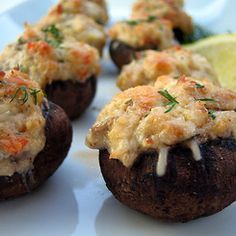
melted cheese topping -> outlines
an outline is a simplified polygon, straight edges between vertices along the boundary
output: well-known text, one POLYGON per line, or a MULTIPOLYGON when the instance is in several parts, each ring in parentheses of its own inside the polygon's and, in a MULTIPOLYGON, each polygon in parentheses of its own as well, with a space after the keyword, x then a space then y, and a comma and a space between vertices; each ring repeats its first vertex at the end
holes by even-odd
POLYGON ((191 34, 193 31, 193 26, 191 17, 186 14, 182 9, 183 5, 183 1, 169 0, 137 0, 134 4, 132 10, 131 18, 134 19, 146 19, 150 16, 154 16, 161 19, 163 18, 170 21, 172 24, 173 28, 177 28, 182 30, 183 32, 187 34, 191 34))
POLYGON ((123 90, 140 85, 153 85, 158 77, 164 75, 169 75, 177 78, 182 75, 191 76, 197 79, 207 78, 214 83, 217 83, 217 77, 214 70, 210 64, 207 59, 200 55, 180 48, 181 47, 176 47, 165 51, 159 52, 150 50, 137 54, 137 59, 132 61, 130 64, 123 67, 121 73, 118 78, 117 84, 120 89, 123 90))
POLYGON ((158 176, 164 176, 166 171, 168 160, 168 155, 169 149, 168 147, 164 147, 160 149, 159 154, 157 165, 157 169, 156 171, 158 176))
MULTIPOLYGON (((96 122, 90 131, 87 137, 87 145, 92 148, 99 149, 108 149, 111 159, 118 159, 127 167, 132 166, 139 154, 148 151, 155 150, 159 151, 163 148, 170 147, 179 143, 182 143, 197 136, 209 139, 215 139, 219 137, 236 137, 236 93, 226 89, 218 87, 207 81, 200 81, 189 78, 183 76, 178 80, 168 76, 163 76, 158 78, 154 86, 140 86, 132 88, 120 93, 112 99, 111 103, 104 108, 98 117, 96 122), (173 107, 173 103, 159 92, 161 91, 169 95, 177 101, 173 107), (201 88, 197 85, 201 83, 201 88)), ((192 146, 194 154, 198 156, 197 150, 192 146)), ((162 161, 165 166, 165 157, 162 161)))
POLYGON ((44 29, 51 25, 55 25, 63 34, 66 40, 73 41, 77 41, 86 43, 98 49, 101 55, 106 42, 106 35, 104 30, 102 26, 96 23, 94 20, 87 16, 79 14, 74 15, 62 13, 56 11, 52 13, 54 14, 49 14, 43 18, 36 26, 37 29, 40 30, 44 29))
MULTIPOLYGON (((65 41, 59 46, 55 47, 44 40, 45 35, 32 29, 28 25, 23 35, 17 43, 8 45, 0 55, 0 67, 5 70, 8 70, 20 66, 24 72, 28 73, 32 79, 40 84, 41 88, 45 88, 46 85, 57 80, 72 80, 82 82, 86 81, 90 76, 98 74, 100 70, 99 61, 99 56, 97 50, 83 43, 65 41)), ((52 40, 50 38, 46 41, 52 40)))
POLYGON ((202 158, 200 148, 196 140, 192 139, 192 140, 186 142, 186 144, 192 151, 194 160, 196 161, 200 161, 202 158))
POLYGON ((0 71, 0 176, 12 176, 15 172, 22 173, 27 171, 32 168, 34 159, 40 151, 44 148, 46 139, 44 131, 45 123, 41 108, 43 100, 43 94, 36 82, 30 80, 27 75, 15 70, 5 73, 0 71))
POLYGON ((174 42, 173 39, 173 34, 171 26, 169 22, 164 20, 153 20, 149 21, 127 21, 119 22, 112 26, 109 31, 109 35, 112 40, 118 40, 134 48, 138 48, 142 49, 150 47, 157 47, 157 49, 164 49, 173 46, 174 42))
POLYGON ((95 21, 99 23, 104 24, 107 22, 108 18, 107 12, 105 6, 103 6, 101 1, 99 5, 98 3, 92 1, 84 0, 61 0, 60 3, 59 3, 50 10, 49 14, 63 14, 61 13, 70 14, 83 14, 94 19, 95 21))

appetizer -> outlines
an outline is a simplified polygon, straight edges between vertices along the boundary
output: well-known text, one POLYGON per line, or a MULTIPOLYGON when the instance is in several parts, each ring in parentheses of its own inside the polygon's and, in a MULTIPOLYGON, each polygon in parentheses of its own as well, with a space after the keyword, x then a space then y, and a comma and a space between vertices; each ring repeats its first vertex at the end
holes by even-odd
POLYGON ((40 87, 45 91, 49 100, 59 105, 64 109, 68 116, 72 119, 76 118, 81 115, 91 102, 95 94, 96 86, 96 77, 100 70, 98 53, 96 49, 83 43, 64 40, 64 35, 55 25, 51 25, 47 28, 45 28, 41 31, 36 31, 33 27, 27 26, 23 34, 16 43, 11 44, 6 47, 0 55, 0 69, 7 70, 14 68, 18 68, 22 71, 30 75, 31 79, 39 83, 40 87))
POLYGON ((120 93, 103 109, 87 137, 87 145, 92 148, 99 149, 99 158, 101 170, 107 186, 117 199, 128 206, 139 211, 159 219, 185 222, 196 218, 213 214, 228 206, 236 200, 236 111, 236 92, 218 87, 207 81, 190 78, 183 76, 178 79, 168 76, 160 76, 154 86, 139 86, 120 93))
POLYGON ((0 126, 1 133, 0 136, 0 200, 16 197, 30 192, 42 184, 48 177, 52 175, 63 161, 66 156, 71 144, 72 136, 72 128, 69 119, 61 108, 54 104, 47 101, 39 85, 25 74, 17 70, 5 71, 7 72, 0 71, 0 107, 1 111, 0 118, 1 119, 0 126))
POLYGON ((117 83, 118 87, 122 90, 141 85, 153 85, 158 77, 164 75, 169 75, 177 79, 182 75, 191 76, 197 79, 206 78, 214 83, 218 83, 217 76, 212 67, 206 58, 196 53, 193 53, 178 46, 159 52, 153 50, 149 50, 141 52, 136 54, 136 57, 130 64, 123 67, 119 76, 117 83))
POLYGON ((106 6, 104 2, 105 1, 100 1, 100 5, 99 3, 95 1, 81 0, 61 0, 58 4, 53 7, 49 12, 49 15, 62 14, 73 14, 71 15, 77 14, 81 14, 86 15, 90 17, 100 24, 106 24, 108 20, 108 16, 106 6))
POLYGON ((169 21, 156 19, 156 18, 151 17, 145 20, 130 20, 119 22, 112 26, 109 31, 109 35, 111 39, 110 48, 110 54, 113 61, 120 70, 123 65, 130 63, 135 56, 135 52, 142 51, 148 49, 162 50, 170 47, 174 45, 173 34, 171 24, 169 21))
POLYGON ((106 42, 106 36, 104 28, 100 25, 96 23, 93 19, 85 15, 80 14, 72 15, 61 12, 54 11, 53 13, 46 16, 39 21, 34 27, 39 31, 43 31, 49 27, 53 25, 61 32, 66 40, 73 41, 83 42, 88 44, 98 49, 101 55, 106 42))
POLYGON ((136 1, 133 6, 132 10, 131 19, 135 20, 146 19, 151 16, 156 17, 160 19, 164 19, 169 20, 172 24, 173 29, 175 36, 176 39, 181 43, 186 35, 191 35, 193 32, 193 25, 191 17, 187 15, 188 14, 184 12, 183 7, 183 1, 175 0, 136 0, 136 1))

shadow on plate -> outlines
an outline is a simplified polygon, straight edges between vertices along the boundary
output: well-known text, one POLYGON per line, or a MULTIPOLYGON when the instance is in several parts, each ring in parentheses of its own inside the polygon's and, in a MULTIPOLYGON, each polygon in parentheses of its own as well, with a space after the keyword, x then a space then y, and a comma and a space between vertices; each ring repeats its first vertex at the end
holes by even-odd
POLYGON ((131 236, 129 235, 142 236, 144 235, 149 236, 201 236, 205 235, 210 236, 220 236, 224 235, 230 236, 234 236, 236 231, 236 227, 235 223, 236 219, 236 204, 234 204, 223 211, 213 216, 208 217, 199 219, 185 224, 179 223, 167 223, 161 222, 130 209, 120 203, 113 197, 109 197, 105 202, 98 215, 96 221, 96 231, 98 236, 110 236, 112 231, 112 236, 131 236))
POLYGON ((66 177, 61 172, 56 174, 40 188, 31 194, 22 197, 17 199, 1 202, 0 207, 1 216, 0 227, 1 235, 13 235, 36 236, 49 235, 66 236, 73 233, 79 221, 79 209, 76 200, 69 182, 66 177))

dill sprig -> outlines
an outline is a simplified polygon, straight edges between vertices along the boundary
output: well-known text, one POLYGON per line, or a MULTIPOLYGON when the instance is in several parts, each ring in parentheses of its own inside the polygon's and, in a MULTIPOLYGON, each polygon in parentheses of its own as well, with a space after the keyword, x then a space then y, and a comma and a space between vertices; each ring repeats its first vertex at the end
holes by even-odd
MULTIPOLYGON (((218 103, 215 99, 211 98, 207 98, 197 99, 195 98, 196 101, 208 102, 215 103, 217 106, 218 104, 218 103)), ((213 110, 208 109, 208 114, 214 121, 216 118, 215 111, 213 110)))
POLYGON ((23 37, 19 37, 18 40, 18 44, 23 44, 27 42, 24 38, 23 40, 23 37))
POLYGON ((174 107, 178 104, 180 103, 176 100, 176 98, 169 94, 170 93, 166 90, 162 90, 158 92, 160 94, 168 100, 169 102, 164 105, 169 106, 169 108, 164 112, 167 113, 173 110, 174 107))
POLYGON ((211 98, 206 98, 196 99, 195 97, 196 102, 197 101, 207 102, 218 103, 215 99, 211 98))
POLYGON ((197 89, 201 89, 205 87, 204 85, 197 83, 195 84, 197 85, 195 85, 197 89))
POLYGON ((34 100, 34 104, 37 105, 38 103, 38 95, 41 91, 41 90, 30 88, 25 87, 27 86, 22 86, 18 88, 10 101, 11 102, 12 102, 16 99, 22 101, 22 105, 24 105, 28 100, 30 95, 31 96, 32 96, 34 100))
POLYGON ((42 29, 42 32, 46 33, 45 34, 45 41, 52 45, 54 47, 59 47, 62 42, 63 42, 63 38, 64 38, 62 33, 61 32, 56 26, 57 25, 51 24, 53 25, 50 25, 42 29))
POLYGON ((208 110, 208 113, 210 117, 214 120, 216 119, 215 111, 213 110, 208 110))
POLYGON ((123 21, 126 23, 130 25, 133 25, 134 26, 139 24, 140 23, 148 22, 149 23, 154 21, 159 18, 155 17, 156 16, 150 16, 146 19, 140 20, 131 20, 123 21))

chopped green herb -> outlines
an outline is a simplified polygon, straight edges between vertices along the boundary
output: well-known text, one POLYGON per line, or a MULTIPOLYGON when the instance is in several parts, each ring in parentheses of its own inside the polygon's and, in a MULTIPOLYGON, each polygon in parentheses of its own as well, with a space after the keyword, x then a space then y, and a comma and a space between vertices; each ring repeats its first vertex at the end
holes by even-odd
POLYGON ((27 70, 22 64, 18 64, 17 68, 20 69, 18 70, 24 73, 28 72, 27 71, 27 70))
POLYGON ((134 20, 128 20, 124 22, 130 25, 136 25, 140 23, 140 21, 134 20))
POLYGON ((215 111, 213 110, 208 110, 208 113, 213 120, 217 119, 216 118, 215 111))
POLYGON ((133 105, 133 101, 134 100, 130 99, 126 101, 125 104, 125 105, 132 106, 133 105))
POLYGON ((29 97, 30 94, 32 96, 34 100, 34 104, 37 105, 38 103, 38 93, 42 90, 33 89, 25 87, 27 86, 22 86, 20 87, 16 90, 16 91, 14 95, 10 101, 11 102, 17 98, 18 100, 22 101, 22 105, 26 103, 28 101, 29 97), (21 97, 20 93, 23 93, 21 97))
POLYGON ((27 41, 25 40, 21 37, 19 39, 18 37, 18 42, 19 44, 23 44, 27 41))
POLYGON ((134 25, 133 26, 140 24, 138 23, 147 22, 152 22, 156 20, 158 18, 154 16, 150 16, 146 19, 142 20, 131 20, 123 21, 126 23, 130 25, 134 25))
POLYGON ((156 20, 158 18, 155 16, 149 16, 147 20, 147 22, 152 22, 156 20))
POLYGON ((24 95, 20 98, 18 99, 21 100, 22 100, 22 105, 26 103, 28 99, 28 95, 27 88, 24 86, 22 86, 18 88, 15 93, 10 102, 11 102, 19 96, 19 93, 22 92, 23 94, 24 95))
POLYGON ((30 94, 33 98, 34 100, 34 104, 37 105, 38 103, 38 93, 42 92, 40 91, 42 90, 32 89, 30 87, 29 91, 30 89, 30 94))
POLYGON ((172 96, 171 96, 167 90, 162 90, 158 92, 160 94, 168 100, 170 101, 166 104, 166 106, 170 106, 169 109, 168 109, 164 112, 167 113, 171 111, 178 103, 179 105, 179 102, 172 96))
POLYGON ((59 47, 62 42, 63 42, 63 38, 64 38, 60 30, 54 25, 49 25, 49 26, 41 30, 45 33, 45 41, 52 45, 54 47, 59 47))
POLYGON ((172 78, 178 80, 180 77, 181 76, 175 76, 172 78))
POLYGON ((200 89, 206 87, 204 85, 197 83, 196 82, 196 86, 195 84, 196 88, 200 89))
POLYGON ((200 99, 194 99, 197 101, 210 102, 216 103, 218 102, 214 99, 210 98, 204 98, 200 99))

